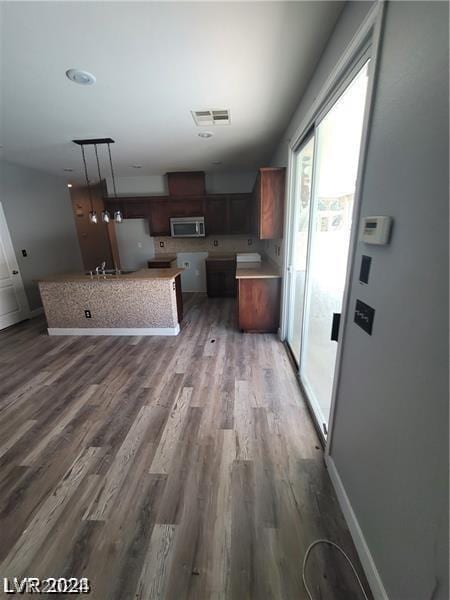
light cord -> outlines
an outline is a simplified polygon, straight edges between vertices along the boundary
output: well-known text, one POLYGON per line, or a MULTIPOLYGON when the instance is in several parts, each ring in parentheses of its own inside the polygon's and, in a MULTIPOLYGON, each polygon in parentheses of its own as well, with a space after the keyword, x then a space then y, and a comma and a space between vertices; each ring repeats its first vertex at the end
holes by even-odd
POLYGON ((317 545, 322 544, 326 544, 331 546, 337 549, 345 558, 349 564, 358 583, 363 594, 365 600, 369 600, 369 599, 365 591, 359 576, 353 564, 348 556, 340 546, 333 542, 329 540, 325 539, 318 539, 310 544, 306 551, 303 561, 302 576, 302 581, 308 596, 309 600, 314 600, 306 581, 306 569, 307 563, 311 550, 317 545))

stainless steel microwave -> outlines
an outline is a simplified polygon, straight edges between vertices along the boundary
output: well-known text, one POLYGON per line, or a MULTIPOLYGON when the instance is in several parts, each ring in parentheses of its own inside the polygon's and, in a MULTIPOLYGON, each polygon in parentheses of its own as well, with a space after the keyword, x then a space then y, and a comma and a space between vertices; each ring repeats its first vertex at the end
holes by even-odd
POLYGON ((171 237, 205 237, 205 230, 204 217, 181 217, 179 218, 170 218, 171 237))

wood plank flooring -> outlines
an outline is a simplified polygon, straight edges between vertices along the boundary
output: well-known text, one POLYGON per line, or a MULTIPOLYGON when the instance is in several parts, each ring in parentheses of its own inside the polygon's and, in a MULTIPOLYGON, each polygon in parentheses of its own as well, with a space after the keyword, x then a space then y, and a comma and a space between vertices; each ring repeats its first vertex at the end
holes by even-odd
MULTIPOLYGON (((89 577, 94 600, 211 600, 290 600, 307 598, 301 580, 302 559, 307 546, 315 539, 326 537, 342 545, 365 580, 323 462, 323 455, 283 345, 272 335, 238 333, 235 321, 235 302, 231 299, 208 299, 200 294, 188 297, 182 331, 178 337, 47 337, 42 317, 0 332, 0 577, 89 577)), ((357 600, 362 596, 347 564, 334 549, 316 547, 307 570, 316 600, 357 600)))

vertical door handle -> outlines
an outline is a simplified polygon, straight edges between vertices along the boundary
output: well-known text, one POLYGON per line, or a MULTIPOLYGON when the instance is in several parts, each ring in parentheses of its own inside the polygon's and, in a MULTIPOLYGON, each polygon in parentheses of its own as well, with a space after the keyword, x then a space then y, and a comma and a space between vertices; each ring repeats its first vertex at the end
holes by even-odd
POLYGON ((340 322, 341 314, 341 313, 333 313, 332 323, 331 336, 331 340, 337 342, 339 337, 340 322))

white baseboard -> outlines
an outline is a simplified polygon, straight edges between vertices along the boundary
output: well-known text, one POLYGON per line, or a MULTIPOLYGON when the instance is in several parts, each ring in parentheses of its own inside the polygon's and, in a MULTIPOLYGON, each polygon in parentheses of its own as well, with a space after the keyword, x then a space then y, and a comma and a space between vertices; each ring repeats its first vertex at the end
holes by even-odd
POLYGON ((43 314, 44 314, 44 310, 42 306, 35 309, 31 310, 30 311, 30 318, 35 318, 43 314))
POLYGON ((375 600, 389 600, 387 593, 384 587, 374 561, 346 492, 331 455, 326 455, 325 458, 329 474, 335 490, 339 503, 355 545, 357 552, 375 600))
POLYGON ((179 323, 175 327, 157 328, 48 328, 48 334, 53 335, 66 336, 70 335, 75 336, 175 336, 179 334, 180 328, 179 323))

